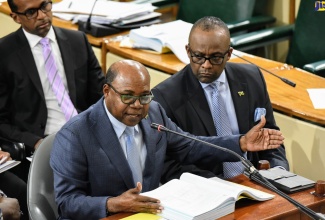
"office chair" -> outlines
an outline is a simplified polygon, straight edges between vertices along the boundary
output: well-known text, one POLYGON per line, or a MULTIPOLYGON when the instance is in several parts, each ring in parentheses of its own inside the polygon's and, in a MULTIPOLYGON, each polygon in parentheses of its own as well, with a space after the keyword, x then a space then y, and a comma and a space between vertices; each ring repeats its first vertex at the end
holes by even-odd
POLYGON ((21 161, 25 159, 26 157, 25 147, 24 143, 13 142, 3 138, 0 138, 0 147, 2 151, 9 152, 12 159, 15 160, 21 161))
POLYGON ((177 15, 177 19, 192 23, 205 16, 214 16, 218 17, 222 20, 227 24, 231 34, 233 36, 240 33, 244 31, 253 30, 264 28, 268 25, 273 23, 277 20, 272 16, 265 15, 265 7, 267 0, 199 0, 180 0, 179 5, 179 9, 177 15), (264 3, 263 7, 260 6, 264 3))
POLYGON ((39 146, 35 152, 31 164, 28 178, 27 189, 27 194, 29 215, 31 220, 49 219, 47 220, 57 219, 58 215, 57 208, 55 201, 54 192, 54 186, 53 173, 49 163, 50 155, 55 134, 53 134, 46 137, 39 146))
POLYGON ((231 38, 231 44, 235 49, 244 51, 262 46, 270 45, 282 41, 290 39, 289 50, 286 59, 286 63, 301 68, 325 78, 325 42, 323 38, 325 35, 325 28, 323 28, 325 19, 325 13, 322 11, 315 11, 315 1, 309 0, 301 0, 300 3, 298 13, 294 24, 275 27, 244 34, 240 36, 235 36, 231 38))

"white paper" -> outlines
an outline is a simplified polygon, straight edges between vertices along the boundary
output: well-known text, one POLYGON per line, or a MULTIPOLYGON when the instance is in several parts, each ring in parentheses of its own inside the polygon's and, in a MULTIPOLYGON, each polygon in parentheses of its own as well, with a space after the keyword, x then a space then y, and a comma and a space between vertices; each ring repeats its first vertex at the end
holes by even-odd
POLYGON ((311 100, 315 109, 325 109, 325 88, 315 88, 313 89, 307 89, 308 92, 311 100))

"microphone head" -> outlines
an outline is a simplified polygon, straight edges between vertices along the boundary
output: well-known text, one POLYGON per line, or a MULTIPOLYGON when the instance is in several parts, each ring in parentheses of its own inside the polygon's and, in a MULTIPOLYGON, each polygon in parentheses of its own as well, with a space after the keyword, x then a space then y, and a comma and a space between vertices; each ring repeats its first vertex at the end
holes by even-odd
POLYGON ((151 127, 159 131, 167 131, 169 130, 165 127, 159 124, 155 123, 151 123, 151 127))

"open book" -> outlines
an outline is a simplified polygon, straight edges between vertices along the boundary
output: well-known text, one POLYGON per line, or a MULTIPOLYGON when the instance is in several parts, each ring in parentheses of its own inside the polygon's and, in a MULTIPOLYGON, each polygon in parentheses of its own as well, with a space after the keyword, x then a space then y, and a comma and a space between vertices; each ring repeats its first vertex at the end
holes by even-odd
POLYGON ((8 161, 7 161, 4 163, 0 165, 0 173, 1 173, 7 170, 12 168, 21 163, 22 162, 14 160, 10 160, 8 161))
POLYGON ((274 195, 269 194, 252 188, 237 184, 217 178, 208 179, 189 173, 185 173, 178 179, 174 179, 156 189, 142 194, 143 195, 159 199, 164 209, 159 215, 165 219, 174 220, 210 220, 219 218, 233 212, 235 208, 235 202, 242 196, 255 200, 262 201, 268 200, 274 198, 274 195))
POLYGON ((177 20, 170 22, 148 26, 141 27, 130 31, 129 37, 134 43, 135 47, 149 48, 159 53, 163 53, 171 51, 177 56, 179 60, 186 64, 190 62, 185 49, 185 46, 188 42, 188 38, 192 24, 181 20, 177 20))

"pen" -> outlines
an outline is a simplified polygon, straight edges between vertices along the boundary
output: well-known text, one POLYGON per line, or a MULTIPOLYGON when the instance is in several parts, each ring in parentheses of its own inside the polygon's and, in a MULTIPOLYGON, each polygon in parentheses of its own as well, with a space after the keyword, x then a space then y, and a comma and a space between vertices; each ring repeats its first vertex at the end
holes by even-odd
POLYGON ((69 9, 72 5, 72 1, 71 1, 68 7, 69 9))
POLYGON ((9 158, 7 157, 3 157, 0 161, 0 165, 1 165, 9 158))

